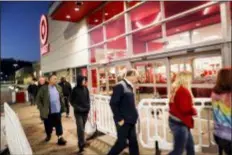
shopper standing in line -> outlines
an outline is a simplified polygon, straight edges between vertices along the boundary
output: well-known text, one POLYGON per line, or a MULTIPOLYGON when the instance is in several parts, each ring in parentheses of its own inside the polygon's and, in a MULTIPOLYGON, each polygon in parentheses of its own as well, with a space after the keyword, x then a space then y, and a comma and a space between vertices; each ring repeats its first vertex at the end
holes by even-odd
POLYGON ((195 155, 193 138, 190 130, 194 127, 194 123, 193 116, 197 114, 197 113, 193 106, 193 96, 191 92, 191 73, 186 72, 182 72, 177 75, 177 76, 172 88, 172 90, 170 102, 170 109, 169 114, 170 112, 169 121, 169 125, 173 135, 174 143, 173 151, 168 154, 171 155, 182 155, 186 149, 188 155, 195 155))
POLYGON ((116 155, 120 154, 127 145, 127 140, 129 140, 129 151, 130 155, 139 155, 139 149, 136 134, 136 124, 138 117, 138 113, 136 107, 134 92, 134 86, 138 81, 138 72, 135 70, 128 70, 126 74, 126 78, 125 78, 116 85, 113 89, 113 93, 111 99, 110 104, 113 114, 114 120, 116 125, 117 133, 117 138, 118 138, 114 145, 109 152, 108 155, 116 155))
POLYGON ((42 76, 39 78, 38 87, 38 92, 40 88, 44 85, 48 85, 48 82, 44 79, 46 78, 42 76))
POLYGON ((38 86, 36 84, 36 79, 33 79, 28 87, 28 90, 27 88, 29 95, 29 99, 31 103, 31 105, 35 105, 35 101, 37 92, 38 90, 38 86))
MULTIPOLYGON (((48 85, 48 83, 45 78, 46 77, 41 76, 39 79, 38 85, 38 89, 36 97, 37 97, 39 91, 42 86, 47 85, 48 85)), ((46 130, 46 124, 45 124, 42 117, 40 115, 40 118, 42 122, 43 123, 44 123, 44 126, 46 130)), ((37 102, 36 105, 37 103, 37 107, 39 110, 37 102)))
POLYGON ((57 144, 60 145, 65 145, 67 141, 63 138, 63 130, 61 116, 62 112, 66 111, 63 98, 62 88, 58 85, 57 84, 57 79, 56 75, 51 75, 49 78, 49 84, 47 85, 42 86, 39 91, 37 97, 37 104, 40 111, 40 115, 44 121, 47 136, 45 140, 46 142, 50 141, 53 128, 54 126, 56 129, 56 134, 58 138, 58 140, 57 144))
POLYGON ((65 105, 66 107, 66 111, 67 109, 66 113, 66 117, 69 117, 70 110, 69 109, 69 100, 72 90, 71 84, 67 81, 66 82, 66 78, 64 76, 63 78, 62 76, 61 81, 59 84, 61 87, 63 92, 65 105))
POLYGON ((84 150, 85 145, 86 147, 85 138, 85 126, 90 108, 90 98, 89 91, 87 87, 87 78, 83 76, 78 76, 77 79, 77 83, 73 90, 71 94, 70 102, 74 109, 75 118, 76 120, 77 129, 78 141, 79 152, 77 152, 81 154, 84 150))
POLYGON ((219 155, 222 155, 224 151, 227 155, 231 155, 232 153, 232 110, 232 69, 230 68, 224 68, 226 69, 221 69, 218 74, 216 84, 214 88, 211 96, 212 100, 213 111, 214 121, 214 137, 219 149, 219 155))

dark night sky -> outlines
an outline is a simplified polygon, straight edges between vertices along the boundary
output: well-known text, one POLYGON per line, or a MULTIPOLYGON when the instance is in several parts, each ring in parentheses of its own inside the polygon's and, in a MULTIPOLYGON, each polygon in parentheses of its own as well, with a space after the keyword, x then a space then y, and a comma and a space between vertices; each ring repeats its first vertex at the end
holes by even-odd
POLYGON ((39 60, 40 56, 39 30, 40 16, 43 14, 47 14, 49 5, 52 2, 1 2, 1 46, 1 58, 12 58, 32 61, 39 60))

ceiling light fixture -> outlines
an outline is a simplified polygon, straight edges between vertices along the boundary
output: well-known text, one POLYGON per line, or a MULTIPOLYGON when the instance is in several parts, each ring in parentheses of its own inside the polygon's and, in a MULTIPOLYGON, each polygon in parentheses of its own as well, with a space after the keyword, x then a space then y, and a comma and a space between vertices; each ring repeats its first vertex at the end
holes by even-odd
POLYGON ((108 13, 106 11, 105 16, 108 16, 108 13))
POLYGON ((66 18, 69 19, 72 17, 70 15, 66 15, 66 18))
POLYGON ((209 7, 207 8, 205 8, 203 12, 203 15, 207 15, 209 12, 211 8, 209 7))
POLYGON ((198 26, 202 26, 201 25, 200 23, 196 23, 197 28, 198 26))
POLYGON ((77 11, 81 10, 77 7, 73 10, 77 11))
POLYGON ((98 19, 95 19, 95 22, 98 22, 98 19))

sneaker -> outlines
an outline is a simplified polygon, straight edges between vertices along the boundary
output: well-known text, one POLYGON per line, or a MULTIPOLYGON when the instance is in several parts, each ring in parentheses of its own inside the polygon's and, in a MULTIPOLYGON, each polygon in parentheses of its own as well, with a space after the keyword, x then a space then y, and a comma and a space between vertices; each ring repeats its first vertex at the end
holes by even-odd
POLYGON ((66 145, 67 141, 62 137, 60 139, 59 137, 57 144, 60 145, 66 145))
POLYGON ((51 136, 47 136, 45 139, 46 142, 49 142, 51 140, 51 136))

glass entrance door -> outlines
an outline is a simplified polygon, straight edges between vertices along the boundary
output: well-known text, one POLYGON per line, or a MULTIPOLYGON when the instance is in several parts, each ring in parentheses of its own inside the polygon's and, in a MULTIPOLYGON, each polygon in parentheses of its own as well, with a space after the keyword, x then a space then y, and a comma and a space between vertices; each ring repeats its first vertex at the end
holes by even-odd
POLYGON ((222 58, 220 54, 205 55, 201 54, 202 55, 188 56, 187 56, 179 58, 171 58, 170 61, 170 69, 172 77, 175 77, 179 72, 186 71, 191 73, 192 75, 192 92, 195 98, 196 97, 210 97, 212 89, 216 81, 216 79, 217 73, 222 66, 222 58))

